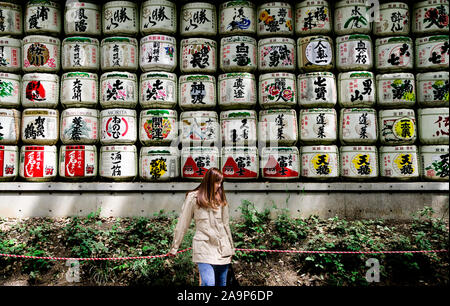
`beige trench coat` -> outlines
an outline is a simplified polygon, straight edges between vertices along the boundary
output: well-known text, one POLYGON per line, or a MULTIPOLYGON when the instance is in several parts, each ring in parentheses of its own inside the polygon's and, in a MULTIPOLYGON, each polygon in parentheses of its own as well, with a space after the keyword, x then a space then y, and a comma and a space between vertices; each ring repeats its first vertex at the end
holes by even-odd
POLYGON ((233 242, 229 225, 229 211, 228 206, 218 208, 217 210, 202 208, 196 204, 197 198, 197 191, 192 191, 187 196, 183 204, 181 214, 174 232, 174 236, 172 246, 169 253, 174 254, 176 253, 191 222, 192 218, 195 220, 196 230, 193 237, 192 248, 192 260, 196 263, 205 263, 221 265, 231 263, 231 257, 235 254, 233 242))

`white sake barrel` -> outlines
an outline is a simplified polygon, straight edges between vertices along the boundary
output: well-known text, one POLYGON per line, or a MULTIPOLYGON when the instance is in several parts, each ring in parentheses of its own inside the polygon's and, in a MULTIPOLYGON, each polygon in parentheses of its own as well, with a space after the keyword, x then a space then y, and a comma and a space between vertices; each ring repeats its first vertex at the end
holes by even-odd
POLYGON ((107 109, 100 112, 101 133, 100 140, 101 145, 109 145, 134 144, 137 140, 137 123, 136 110, 132 109, 124 109, 117 108, 113 109, 107 109))
POLYGON ((21 147, 20 154, 20 161, 19 176, 26 181, 39 182, 51 181, 55 179, 58 173, 57 154, 57 147, 54 145, 25 145, 21 147))
POLYGON ((95 145, 63 145, 60 147, 59 168, 59 176, 64 179, 76 181, 91 179, 95 178, 97 176, 98 168, 97 149, 95 145))
POLYGON ((298 36, 327 34, 331 34, 332 26, 332 19, 330 7, 328 1, 322 0, 305 0, 300 2, 295 5, 295 34, 298 36))
POLYGON ((419 139, 421 144, 449 144, 449 110, 448 106, 443 108, 418 108, 418 129, 419 139))
POLYGON ((297 57, 298 67, 301 72, 326 71, 334 69, 335 59, 334 61, 333 40, 328 36, 317 35, 319 36, 313 36, 301 37, 297 39, 297 57))
POLYGON ((21 101, 24 108, 40 107, 49 108, 57 108, 59 101, 59 94, 60 88, 59 81, 59 77, 57 74, 43 73, 31 73, 23 75, 22 80, 22 96, 21 101))
POLYGON ((417 136, 416 131, 417 130, 416 125, 415 111, 412 109, 394 109, 392 110, 379 110, 378 114, 379 118, 378 122, 379 128, 380 143, 384 145, 411 144, 415 142, 417 136))
POLYGON ((85 107, 96 108, 98 104, 99 97, 98 90, 99 87, 98 82, 98 78, 97 74, 93 73, 83 72, 69 72, 63 74, 61 78, 61 103, 65 108, 74 107, 85 107))
POLYGON ((375 64, 376 62, 375 68, 380 73, 408 71, 413 69, 413 60, 414 56, 412 39, 410 37, 402 36, 395 37, 377 38, 375 42, 376 49, 375 64))
POLYGON ((270 143, 270 146, 291 146, 295 145, 298 139, 298 124, 296 110, 294 109, 270 109, 268 110, 262 110, 259 112, 258 137, 258 143, 270 143))
POLYGON ((60 137, 63 144, 96 144, 99 139, 99 110, 95 109, 81 108, 67 108, 61 114, 60 137))
POLYGON ((34 34, 39 34, 46 33, 55 36, 60 36, 62 27, 61 20, 61 9, 60 5, 58 1, 36 0, 31 0, 26 3, 24 10, 25 15, 24 20, 24 25, 25 35, 34 34))
POLYGON ((377 92, 377 105, 383 108, 412 107, 415 105, 416 100, 414 75, 411 73, 394 73, 390 74, 376 74, 377 92))
POLYGON ((18 146, 6 146, 0 145, 0 181, 12 181, 16 179, 18 175, 19 161, 19 151, 18 146))
POLYGON ((60 39, 48 36, 34 35, 23 37, 22 56, 22 68, 23 72, 50 72, 57 73, 60 69, 60 39))
POLYGON ((240 145, 256 145, 257 139, 257 116, 256 111, 252 110, 231 110, 227 111, 223 111, 220 113, 221 135, 221 139, 225 146, 240 145))
POLYGON ((143 72, 159 70, 173 72, 177 65, 177 49, 175 37, 158 34, 144 36, 140 41, 139 66, 143 72))
POLYGON ((22 56, 22 42, 20 39, 16 39, 7 37, 0 37, 0 72, 17 72, 21 71, 22 66, 21 54, 22 56))
POLYGON ((119 35, 136 36, 139 31, 139 12, 137 3, 133 1, 107 1, 103 6, 102 22, 103 26, 103 35, 107 36, 110 35, 119 35))
POLYGON ((337 117, 336 110, 332 108, 314 108, 310 109, 300 109, 299 126, 300 130, 299 137, 300 142, 304 144, 329 144, 334 143, 337 139, 337 117))
POLYGON ((75 35, 100 36, 102 31, 101 26, 101 5, 95 3, 85 1, 66 1, 65 10, 64 30, 66 36, 75 35))
POLYGON ((340 111, 340 121, 339 136, 341 143, 345 145, 349 144, 376 144, 378 138, 377 117, 376 110, 371 108, 342 108, 340 111))
POLYGON ((411 30, 413 34, 417 36, 421 36, 433 34, 447 34, 449 31, 449 22, 448 18, 449 10, 449 0, 424 0, 426 1, 415 2, 413 6, 412 13, 412 23, 411 30))
POLYGON ((181 75, 179 78, 179 105, 182 110, 211 109, 215 107, 217 103, 216 92, 216 79, 214 76, 197 74, 195 75, 181 75))
POLYGON ((242 108, 240 109, 250 109, 255 107, 257 102, 257 93, 255 76, 252 73, 230 73, 220 74, 218 77, 218 101, 219 105, 222 110, 242 108))
POLYGON ((336 66, 339 71, 366 70, 371 70, 373 67, 373 52, 372 41, 369 35, 359 34, 354 34, 350 35, 341 36, 336 38, 336 66))
POLYGON ((232 35, 256 35, 256 26, 258 21, 256 15, 256 7, 254 3, 250 1, 227 1, 220 4, 219 9, 219 36, 232 35))
POLYGON ((324 145, 317 145, 313 146, 301 146, 301 163, 302 169, 301 176, 303 177, 315 179, 331 179, 338 178, 340 174, 338 150, 337 146, 333 145, 326 146, 324 145))
POLYGON ((374 74, 369 71, 353 71, 349 72, 339 73, 338 78, 339 106, 344 107, 374 107, 376 102, 375 97, 375 81, 374 74))
POLYGON ((334 20, 334 26, 333 28, 336 35, 344 35, 360 33, 361 34, 370 34, 371 30, 371 26, 370 5, 368 1, 364 0, 339 0, 335 5, 333 20, 334 20))
POLYGON ((124 108, 135 108, 138 103, 139 97, 137 79, 136 74, 123 71, 119 72, 113 71, 115 72, 108 72, 101 75, 100 80, 100 103, 103 108, 113 108, 117 107, 124 108))
POLYGON ((199 146, 206 146, 212 143, 217 144, 220 139, 220 127, 218 119, 218 114, 214 111, 187 111, 181 113, 179 121, 181 125, 180 129, 181 131, 181 140, 183 145, 187 145, 187 144, 199 146))
POLYGON ((439 35, 437 36, 429 36, 420 38, 416 38, 415 43, 415 68, 420 71, 441 70, 448 70, 449 66, 449 35, 439 35))
POLYGON ((180 27, 179 32, 182 37, 194 37, 207 36, 212 37, 217 34, 217 23, 216 8, 215 4, 208 3, 204 2, 191 2, 182 5, 180 15, 180 27))
POLYGON ((21 112, 15 109, 8 109, 0 108, 0 145, 17 145, 20 139, 21 112))
POLYGON ((140 151, 139 170, 139 174, 140 178, 146 181, 167 181, 173 179, 179 178, 180 174, 180 153, 177 147, 163 146, 155 146, 151 147, 142 147, 140 151))
POLYGON ((177 139, 178 135, 178 128, 177 111, 169 109, 150 109, 148 110, 144 110, 140 112, 139 140, 143 145, 150 146, 155 145, 168 144, 177 139))
POLYGON ((424 107, 436 107, 449 106, 449 71, 440 71, 438 72, 432 72, 420 73, 416 74, 417 96, 417 101, 419 106, 424 107))
POLYGON ((220 155, 218 147, 200 146, 202 147, 183 147, 181 151, 181 177, 184 178, 197 180, 201 180, 209 169, 215 167, 220 169, 220 155))
POLYGON ((224 72, 255 72, 257 68, 257 40, 249 36, 231 36, 222 38, 220 44, 220 69, 224 72))
POLYGON ((377 178, 379 170, 378 169, 378 161, 377 146, 340 146, 340 164, 341 176, 345 179, 364 180, 377 178))
POLYGON ((401 180, 410 180, 419 177, 420 172, 419 167, 417 147, 414 145, 410 145, 406 146, 381 146, 379 150, 380 178, 389 178, 401 180))
POLYGON ((59 114, 58 110, 39 108, 35 108, 33 109, 26 109, 22 111, 22 116, 21 139, 24 144, 43 145, 53 145, 57 143, 59 139, 59 114))
POLYGON ((181 73, 216 73, 217 61, 217 45, 216 41, 210 39, 196 38, 186 39, 181 40, 180 68, 181 73))
POLYGON ((0 28, 0 35, 3 36, 11 35, 14 36, 19 36, 23 35, 23 26, 22 9, 21 5, 10 2, 12 1, 6 2, 2 1, 0 4, 0 8, 2 11, 2 15, 4 19, 1 27, 0 28))
POLYGON ((157 33, 164 34, 175 35, 177 31, 177 11, 175 3, 171 1, 165 0, 149 0, 142 2, 141 6, 140 15, 140 32, 143 36, 157 33))
POLYGON ((71 37, 65 38, 62 42, 62 57, 61 61, 62 69, 66 71, 91 71, 95 72, 99 70, 100 64, 100 60, 99 43, 98 39, 85 37, 71 37))
POLYGON ((138 176, 138 159, 136 146, 132 145, 117 145, 113 146, 101 146, 100 150, 99 167, 99 174, 100 178, 115 181, 131 181, 138 176))
POLYGON ((409 11, 408 8, 408 4, 401 2, 391 2, 380 4, 379 9, 379 20, 374 19, 373 30, 373 34, 376 36, 407 35, 409 35, 410 21, 409 11))
POLYGON ((422 179, 428 180, 439 181, 447 181, 448 183, 449 177, 449 145, 434 145, 430 146, 420 146, 420 153, 421 171, 420 175, 422 179))
POLYGON ((266 38, 258 40, 258 68, 259 72, 270 72, 287 71, 294 72, 296 67, 295 40, 290 38, 284 37, 276 37, 272 38, 266 38))
POLYGON ((10 107, 17 108, 20 106, 21 88, 21 76, 17 74, 5 73, 0 73, 0 108, 6 107, 10 107))
POLYGON ((267 179, 285 180, 292 179, 298 179, 300 174, 300 159, 298 147, 292 146, 290 147, 263 147, 262 149, 260 165, 261 169, 261 174, 262 178, 267 179))
POLYGON ((258 151, 257 147, 247 146, 243 147, 239 146, 237 147, 222 147, 221 152, 221 168, 225 179, 235 180, 256 179, 259 177, 259 164, 258 151))
POLYGON ((257 13, 258 18, 257 33, 257 37, 280 36, 290 36, 294 34, 294 13, 291 4, 286 2, 268 2, 270 3, 265 3, 258 6, 257 13))
POLYGON ((334 74, 330 72, 311 72, 304 74, 299 74, 297 82, 298 88, 298 102, 301 108, 325 107, 329 107, 331 108, 335 106, 337 102, 337 97, 336 80, 334 74))
POLYGON ((177 75, 174 73, 160 71, 156 72, 148 72, 140 75, 140 86, 139 93, 140 91, 139 102, 142 108, 169 108, 173 109, 177 104, 178 98, 177 75))
POLYGON ((139 64, 139 57, 138 42, 136 38, 124 37, 110 37, 104 38, 101 42, 101 69, 103 72, 108 71, 122 71, 122 70, 134 72, 137 71, 139 64))
POLYGON ((259 104, 263 109, 274 108, 291 108, 295 107, 296 103, 296 83, 295 74, 291 73, 283 72, 278 73, 272 73, 260 74, 259 79, 259 104))

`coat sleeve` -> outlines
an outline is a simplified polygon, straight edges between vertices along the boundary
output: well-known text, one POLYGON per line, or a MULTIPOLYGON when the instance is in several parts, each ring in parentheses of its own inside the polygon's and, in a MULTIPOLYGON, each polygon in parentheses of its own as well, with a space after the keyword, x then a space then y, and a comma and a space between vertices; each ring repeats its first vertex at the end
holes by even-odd
POLYGON ((223 208, 223 221, 225 226, 226 232, 230 241, 230 243, 232 248, 233 256, 235 253, 235 249, 233 240, 229 224, 229 204, 223 208))
POLYGON ((183 239, 185 234, 189 227, 193 217, 194 211, 194 207, 196 203, 196 198, 193 192, 187 195, 184 202, 181 210, 181 214, 179 218, 174 232, 173 241, 171 248, 170 253, 175 255, 183 239))

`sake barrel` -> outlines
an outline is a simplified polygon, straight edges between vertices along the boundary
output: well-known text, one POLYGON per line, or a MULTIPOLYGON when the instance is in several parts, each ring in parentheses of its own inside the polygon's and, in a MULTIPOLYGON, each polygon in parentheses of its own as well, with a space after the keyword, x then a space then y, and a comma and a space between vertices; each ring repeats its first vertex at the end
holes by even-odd
POLYGON ((57 143, 59 139, 59 114, 58 110, 39 108, 32 108, 23 110, 22 115, 21 137, 23 144, 44 145, 53 145, 57 143))
POLYGON ((300 126, 299 139, 302 144, 329 144, 334 143, 337 139, 337 134, 336 130, 337 126, 337 117, 336 110, 332 108, 314 108, 310 109, 300 109, 299 128, 300 126))
POLYGON ((439 35, 437 36, 429 36, 420 38, 416 38, 415 43, 415 68, 419 71, 442 70, 448 70, 449 66, 449 35, 439 35))
POLYGON ((5 36, 10 35, 15 36, 19 36, 23 35, 23 24, 22 11, 22 7, 18 4, 8 2, 0 1, 0 7, 2 11, 3 20, 0 24, 0 35, 5 36))
POLYGON ((140 116, 139 139, 142 144, 148 146, 165 144, 169 144, 173 141, 177 140, 178 134, 178 128, 177 111, 169 109, 150 109, 141 111, 140 116))
POLYGON ((182 110, 211 109, 215 107, 217 103, 216 94, 216 80, 214 76, 199 74, 193 75, 181 75, 179 79, 179 105, 182 110))
POLYGON ((408 8, 408 4, 401 2, 390 2, 380 4, 379 9, 379 20, 375 19, 373 26, 373 34, 376 36, 409 35, 410 23, 410 17, 408 8))
POLYGON ((377 38, 375 42, 376 47, 375 66, 376 70, 380 73, 395 72, 408 71, 413 69, 413 43, 411 37, 401 36, 393 37, 377 38))
POLYGON ((136 110, 132 109, 125 109, 115 108, 113 109, 108 109, 100 111, 101 134, 100 141, 102 145, 109 145, 134 144, 137 140, 137 123, 136 110))
POLYGON ((61 114, 60 138, 63 144, 96 144, 99 139, 98 128, 99 130, 99 111, 95 109, 81 108, 67 108, 61 114))
POLYGON ((419 106, 424 107, 436 107, 449 106, 449 71, 440 71, 438 72, 432 72, 420 73, 416 74, 417 96, 417 101, 419 106))
POLYGON ((414 145, 409 145, 405 146, 381 146, 379 150, 380 177, 385 178, 401 180, 412 180, 418 178, 420 173, 419 167, 417 147, 414 145))
POLYGON ((19 161, 19 151, 18 146, 6 146, 0 145, 0 181, 12 181, 16 179, 18 175, 19 161))
POLYGON ((98 78, 97 74, 93 73, 83 72, 66 72, 61 77, 61 102, 62 106, 66 108, 75 107, 81 107, 96 108, 98 104, 99 98, 98 90, 99 92, 98 78))
POLYGON ((166 181, 180 177, 180 153, 177 147, 163 146, 154 146, 152 147, 142 147, 140 151, 139 170, 139 177, 146 181, 166 181))
POLYGON ((156 34, 150 35, 141 38, 140 42, 139 65, 142 71, 146 72, 149 71, 161 70, 170 72, 174 71, 177 65, 177 51, 176 40, 174 37, 160 34, 156 34))
POLYGON ((214 111, 185 111, 180 114, 181 134, 181 139, 183 146, 188 144, 196 146, 206 146, 212 143, 217 144, 220 138, 220 128, 218 120, 218 114, 214 111))
POLYGON ((376 144, 378 138, 377 117, 376 110, 372 108, 342 108, 340 111, 340 120, 339 137, 342 144, 376 144))
POLYGON ((57 147, 53 145, 32 145, 34 146, 25 145, 21 147, 20 156, 20 161, 19 176, 26 181, 37 182, 53 181, 57 175, 57 147))
POLYGON ((61 23, 61 8, 59 2, 55 1, 43 0, 31 0, 26 3, 24 11, 25 11, 24 24, 25 35, 34 34, 40 34, 44 33, 49 34, 55 36, 59 36, 61 33, 62 24, 61 23))
POLYGON ((386 108, 409 107, 414 107, 416 100, 414 75, 411 73, 395 73, 391 74, 379 74, 376 76, 377 88, 377 103, 379 107, 386 108))
POLYGON ((101 67, 102 71, 121 71, 123 70, 133 72, 137 71, 139 64, 139 57, 138 42, 136 38, 124 37, 106 37, 101 42, 101 67))
POLYGON ((181 40, 180 68, 181 73, 209 73, 211 74, 216 73, 217 61, 217 45, 216 41, 210 39, 196 38, 186 39, 181 40))
POLYGON ((392 110, 380 110, 378 114, 379 116, 379 132, 381 144, 386 145, 409 144, 413 144, 416 139, 416 124, 415 111, 412 109, 394 109, 392 110))
POLYGON ((21 76, 17 74, 5 73, 0 73, 0 108, 8 107, 12 107, 17 108, 20 106, 21 86, 21 76))
MULTIPOLYGON (((21 54, 22 56, 22 42, 20 39, 16 39, 7 37, 0 37, 0 71, 5 72, 17 72, 21 71, 22 66, 21 54)), ((1 22, 0 24, 0 34, 1 32, 1 22)))
POLYGON ((107 36, 110 35, 119 35, 136 36, 139 31, 139 12, 137 3, 133 1, 107 1, 103 6, 102 22, 103 26, 103 35, 107 36))
POLYGON ((156 72, 148 72, 140 75, 140 90, 139 102, 142 108, 169 108, 173 109, 177 104, 178 98, 177 75, 173 73, 161 71, 156 72))
POLYGON ((57 73, 60 69, 60 39, 48 36, 34 35, 23 37, 22 53, 23 51, 22 60, 22 68, 23 72, 48 72, 57 73))
POLYGON ((262 147, 260 166, 261 164, 261 174, 262 178, 267 179, 281 180, 298 179, 300 174, 300 162, 299 151, 297 147, 293 146, 289 147, 262 147))
POLYGON ((15 109, 8 109, 0 108, 0 145, 17 145, 19 141, 20 137, 21 112, 15 109))
POLYGON ((101 26, 101 6, 102 5, 86 1, 67 1, 65 7, 65 14, 64 27, 65 35, 69 36, 71 35, 75 35, 100 36, 102 31, 101 26))
POLYGON ((359 180, 367 180, 377 178, 379 170, 378 167, 378 161, 377 146, 340 146, 340 165, 341 175, 344 179, 359 180))
POLYGON ((311 72, 304 74, 299 74, 297 82, 298 86, 298 102, 301 108, 326 107, 334 107, 337 102, 337 97, 336 80, 334 74, 330 72, 311 72))
POLYGON ((259 164, 258 151, 257 147, 247 146, 240 146, 236 147, 222 147, 221 152, 221 168, 225 179, 235 180, 256 179, 259 177, 259 164))
POLYGON ((134 73, 114 71, 115 72, 108 72, 101 75, 100 80, 100 103, 103 108, 113 108, 117 107, 124 108, 135 108, 138 103, 139 98, 138 93, 137 75, 134 73))
POLYGON ((295 145, 298 139, 298 132, 297 115, 295 109, 270 109, 268 110, 261 110, 259 113, 258 136, 258 143, 270 143, 270 146, 291 146, 295 145))
POLYGON ((449 181, 449 145, 431 145, 429 146, 420 146, 420 159, 421 165, 420 169, 421 171, 420 175, 422 179, 428 180, 439 181, 449 181))
POLYGON ((296 83, 295 74, 291 73, 283 72, 277 73, 270 73, 260 74, 259 79, 259 104, 263 109, 274 108, 291 108, 295 107, 296 103, 296 83))
POLYGON ((203 2, 191 2, 182 5, 181 10, 180 27, 179 32, 182 37, 214 37, 217 33, 217 24, 216 7, 214 4, 203 2))
POLYGON ((224 72, 255 72, 257 68, 257 40, 249 36, 231 36, 229 37, 224 37, 221 39, 220 50, 220 60, 219 64, 220 69, 224 72))
POLYGON ((172 35, 176 34, 177 30, 177 12, 176 5, 172 1, 164 0, 148 0, 143 2, 142 3, 140 13, 140 31, 143 36, 156 33, 172 35))
POLYGON ((250 1, 227 1, 220 4, 219 9, 219 35, 223 36, 228 35, 255 35, 256 33, 257 18, 256 15, 256 7, 254 3, 250 1))
POLYGON ((294 32, 294 16, 292 7, 290 3, 284 2, 271 2, 267 3, 264 3, 258 6, 257 13, 258 18, 257 33, 258 37, 277 36, 281 36, 286 35, 291 36, 294 32))
POLYGON ((99 42, 96 38, 80 37, 68 37, 63 40, 62 45, 62 59, 61 61, 62 69, 66 71, 91 71, 95 72, 99 70, 100 64, 99 42))
POLYGON ((136 146, 132 145, 116 145, 112 146, 101 146, 100 150, 99 167, 99 174, 100 178, 115 181, 131 181, 138 176, 138 159, 136 146))
POLYGON ((443 108, 418 108, 418 125, 419 139, 421 144, 449 144, 449 110, 448 106, 443 108))
POLYGON ((38 107, 51 108, 57 108, 59 100, 59 77, 57 74, 43 73, 29 73, 22 76, 22 96, 21 101, 24 108, 38 107))
POLYGON ((414 3, 412 11, 412 25, 411 30, 413 34, 417 36, 421 36, 433 34, 447 34, 449 31, 449 4, 448 0, 428 0, 424 1, 420 1, 414 3))
POLYGON ((344 107, 374 107, 376 102, 375 97, 375 81, 374 74, 369 71, 353 71, 349 72, 339 73, 338 78, 339 106, 344 107))
POLYGON ((297 39, 297 47, 298 67, 301 72, 324 71, 333 70, 335 61, 334 59, 333 42, 329 36, 323 36, 319 35, 315 36, 301 37, 297 39))
POLYGON ((95 145, 63 145, 60 147, 59 168, 59 176, 64 179, 75 181, 87 180, 95 178, 97 175, 98 170, 97 153, 97 149, 95 145))
POLYGON ((332 26, 332 19, 330 7, 328 1, 322 0, 305 0, 301 1, 295 5, 295 34, 298 36, 327 34, 331 34, 332 26))
POLYGON ((339 157, 338 150, 337 146, 333 145, 325 146, 327 145, 316 145, 312 146, 301 146, 301 165, 302 169, 301 176, 303 177, 315 179, 333 179, 338 178, 340 174, 339 163, 339 157))
POLYGON ((339 71, 366 70, 371 70, 373 67, 373 52, 372 43, 371 39, 369 35, 359 34, 354 34, 350 35, 341 36, 336 38, 336 66, 339 71))
POLYGON ((257 139, 257 116, 256 111, 252 110, 229 110, 220 112, 221 136, 222 141, 226 146, 239 145, 256 145, 257 139))
POLYGON ((290 72, 294 72, 296 67, 295 45, 295 41, 293 39, 285 37, 276 37, 272 38, 266 38, 258 40, 258 68, 259 72, 279 72, 283 71, 290 72))
POLYGON ((201 180, 209 169, 214 167, 219 168, 220 166, 220 155, 218 147, 201 146, 203 147, 195 146, 193 147, 183 147, 181 151, 181 177, 184 178, 196 180, 201 180))
POLYGON ((371 28, 370 3, 365 0, 341 0, 335 3, 334 18, 334 26, 333 28, 336 35, 361 34, 370 34, 371 28))
POLYGON ((230 73, 220 74, 218 77, 218 102, 221 109, 224 110, 241 108, 242 109, 250 109, 255 107, 257 102, 257 86, 254 74, 242 72, 242 73, 236 72, 238 73, 230 73))

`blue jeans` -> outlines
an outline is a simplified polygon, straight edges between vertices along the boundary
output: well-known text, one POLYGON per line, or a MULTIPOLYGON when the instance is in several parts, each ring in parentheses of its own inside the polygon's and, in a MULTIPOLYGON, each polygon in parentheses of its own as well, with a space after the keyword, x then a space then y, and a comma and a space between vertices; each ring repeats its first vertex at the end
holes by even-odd
POLYGON ((228 264, 222 265, 215 265, 204 263, 198 263, 198 268, 200 273, 201 281, 201 286, 226 286, 226 282, 228 269, 229 265, 228 264))

